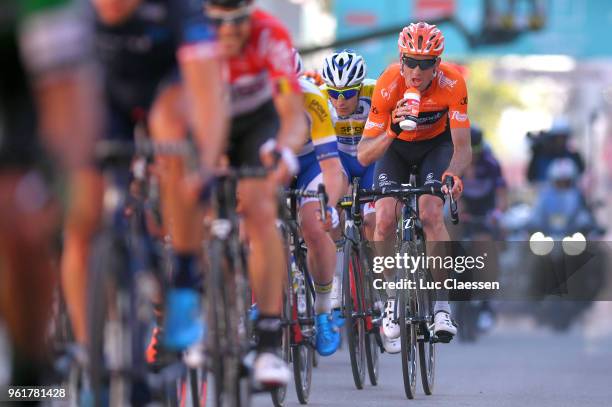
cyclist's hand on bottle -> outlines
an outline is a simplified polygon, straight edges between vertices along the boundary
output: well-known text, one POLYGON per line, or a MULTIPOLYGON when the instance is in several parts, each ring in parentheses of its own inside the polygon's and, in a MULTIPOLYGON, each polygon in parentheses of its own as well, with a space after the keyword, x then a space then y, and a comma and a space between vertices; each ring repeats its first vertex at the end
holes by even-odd
POLYGON ((406 115, 410 114, 411 110, 410 109, 406 104, 407 99, 403 98, 397 102, 396 106, 392 112, 392 123, 398 123, 405 119, 406 115))
POLYGON ((389 128, 388 135, 393 138, 394 135, 395 139, 403 131, 400 126, 399 123, 404 120, 406 115, 410 114, 409 108, 405 104, 407 99, 401 98, 397 103, 394 109, 391 113, 391 123, 389 128))
POLYGON ((445 179, 447 175, 453 177, 453 186, 451 191, 450 191, 453 198, 456 202, 459 199, 463 191, 463 183, 460 177, 450 172, 446 171, 442 176, 442 186, 441 190, 444 195, 448 194, 449 192, 445 183, 445 179))

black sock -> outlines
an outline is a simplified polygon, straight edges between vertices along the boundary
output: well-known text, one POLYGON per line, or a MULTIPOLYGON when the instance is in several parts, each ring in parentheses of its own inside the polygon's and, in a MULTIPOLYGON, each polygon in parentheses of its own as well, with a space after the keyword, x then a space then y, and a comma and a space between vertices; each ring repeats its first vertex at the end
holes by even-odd
POLYGON ((173 280, 173 286, 177 288, 186 288, 199 289, 202 283, 202 277, 199 271, 197 257, 193 254, 176 253, 175 256, 175 267, 176 267, 173 280))
POLYGON ((260 314, 255 325, 255 330, 258 339, 257 346, 257 351, 270 350, 277 350, 281 345, 281 340, 282 334, 280 317, 276 315, 266 315, 260 314))

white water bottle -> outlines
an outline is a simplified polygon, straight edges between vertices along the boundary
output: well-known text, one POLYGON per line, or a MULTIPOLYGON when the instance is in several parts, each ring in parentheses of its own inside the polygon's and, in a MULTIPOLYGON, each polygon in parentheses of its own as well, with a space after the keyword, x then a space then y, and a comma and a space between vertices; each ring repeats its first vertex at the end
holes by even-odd
POLYGON ((407 99, 405 104, 409 109, 409 113, 405 117, 399 124, 400 128, 405 131, 411 131, 416 129, 417 125, 417 118, 419 114, 420 106, 420 102, 421 96, 419 90, 415 88, 410 88, 405 91, 404 95, 404 99, 407 99))

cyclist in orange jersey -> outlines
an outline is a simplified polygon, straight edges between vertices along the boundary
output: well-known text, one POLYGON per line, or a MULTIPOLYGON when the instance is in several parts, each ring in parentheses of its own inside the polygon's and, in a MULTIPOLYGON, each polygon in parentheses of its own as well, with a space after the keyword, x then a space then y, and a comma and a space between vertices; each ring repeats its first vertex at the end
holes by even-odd
MULTIPOLYGON (((419 184, 440 184, 446 175, 453 176, 455 183, 451 192, 456 200, 461 196, 462 188, 461 175, 471 162, 470 125, 467 113, 468 100, 465 82, 460 73, 450 66, 442 63, 440 57, 444 49, 444 36, 435 25, 420 22, 411 24, 403 29, 398 40, 400 63, 391 64, 377 81, 372 100, 372 106, 358 150, 358 159, 364 166, 376 161, 375 187, 397 187, 409 181, 410 169, 413 165, 419 166, 419 184), (415 119, 417 128, 403 131, 399 124, 412 112, 404 95, 407 90, 420 95, 419 113, 415 119)), ((450 241, 449 235, 444 223, 444 196, 423 195, 419 199, 420 215, 427 241, 429 255, 445 255, 444 245, 433 243, 450 241)), ((395 234, 398 205, 394 198, 382 198, 376 202, 376 226, 374 241, 391 241, 395 234)), ((446 292, 439 293, 434 308, 434 333, 450 341, 457 331, 450 317, 450 308, 446 292)), ((385 347, 390 353, 399 352, 399 325, 392 319, 395 292, 388 292, 389 298, 384 312, 383 333, 385 347)), ((440 270, 433 270, 435 280, 440 281, 445 278, 440 270)), ((385 275, 389 280, 393 275, 385 275)))

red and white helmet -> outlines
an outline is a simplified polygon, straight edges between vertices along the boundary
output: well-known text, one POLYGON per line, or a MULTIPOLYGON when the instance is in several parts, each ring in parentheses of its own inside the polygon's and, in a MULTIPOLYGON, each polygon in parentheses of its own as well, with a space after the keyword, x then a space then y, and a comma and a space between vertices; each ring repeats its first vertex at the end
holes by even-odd
POLYGON ((444 36, 437 26, 422 22, 417 23, 412 23, 403 29, 399 35, 398 42, 398 46, 400 54, 419 55, 436 57, 441 55, 444 49, 444 36))

